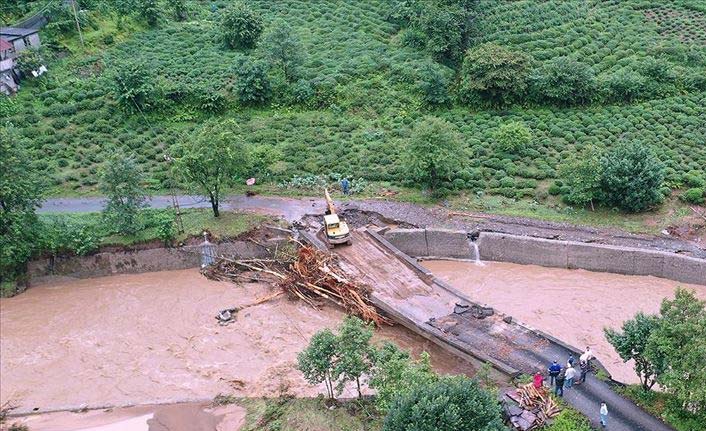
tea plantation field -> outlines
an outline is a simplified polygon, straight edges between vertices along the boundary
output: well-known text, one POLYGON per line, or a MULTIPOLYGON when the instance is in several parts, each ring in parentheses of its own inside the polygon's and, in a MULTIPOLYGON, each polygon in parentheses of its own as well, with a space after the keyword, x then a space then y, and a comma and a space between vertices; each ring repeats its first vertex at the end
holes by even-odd
POLYGON ((466 37, 469 46, 492 42, 530 55, 536 69, 558 58, 569 57, 591 66, 600 85, 620 73, 636 77, 647 90, 624 102, 601 96, 587 104, 564 106, 527 99, 501 109, 462 105, 454 96, 459 65, 438 63, 424 48, 410 42, 410 31, 390 17, 393 0, 343 1, 317 0, 248 1, 263 18, 265 28, 277 18, 285 19, 299 37, 306 52, 300 81, 324 94, 313 103, 294 103, 280 94, 277 80, 273 82, 274 97, 262 107, 242 106, 234 95, 235 74, 242 58, 258 56, 258 50, 226 50, 219 38, 219 8, 229 2, 190 2, 186 21, 177 22, 164 15, 155 29, 144 25, 136 14, 118 27, 116 14, 92 10, 92 26, 87 27, 88 48, 80 48, 75 37, 57 38, 56 46, 65 45, 69 50, 56 50, 45 79, 27 81, 15 99, 2 101, 0 112, 29 148, 36 149, 57 194, 95 192, 102 163, 112 150, 135 154, 156 192, 169 186, 169 166, 164 157, 172 145, 188 138, 204 121, 235 118, 254 157, 252 175, 275 184, 296 176, 340 174, 375 182, 405 183, 406 173, 399 160, 416 124, 427 115, 443 118, 455 126, 469 154, 468 160, 460 160, 452 189, 494 194, 518 199, 543 200, 562 163, 589 145, 604 149, 623 141, 637 141, 652 148, 666 165, 666 187, 683 188, 686 174, 706 177, 706 7, 700 0, 680 0, 667 3, 643 0, 611 1, 585 0, 504 2, 480 0, 473 5, 466 37), (151 79, 167 88, 162 106, 147 112, 126 112, 116 102, 111 74, 132 60, 142 63, 151 79), (532 133, 531 143, 517 155, 500 152, 493 146, 497 128, 509 122, 522 122, 532 133), (432 107, 425 102, 422 89, 428 72, 443 77, 449 101, 432 107), (658 64, 660 73, 644 72, 647 64, 658 64))

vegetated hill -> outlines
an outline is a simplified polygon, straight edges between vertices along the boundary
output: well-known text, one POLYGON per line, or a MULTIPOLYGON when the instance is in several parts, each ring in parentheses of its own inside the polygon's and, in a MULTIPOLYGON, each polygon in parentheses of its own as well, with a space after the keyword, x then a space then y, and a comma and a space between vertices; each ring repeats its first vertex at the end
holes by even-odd
POLYGON ((437 0, 444 13, 457 3, 466 8, 467 19, 459 28, 458 44, 472 48, 492 43, 529 56, 533 77, 563 58, 589 66, 596 85, 583 101, 569 101, 533 93, 531 76, 526 93, 504 106, 463 102, 457 95, 461 56, 434 49, 437 40, 425 39, 436 24, 413 25, 396 0, 343 1, 321 0, 248 1, 263 17, 265 29, 279 17, 289 23, 307 51, 299 80, 291 83, 272 75, 272 96, 264 106, 241 106, 235 94, 236 76, 244 58, 258 58, 259 50, 228 50, 220 40, 219 18, 227 2, 189 2, 188 20, 178 23, 164 13, 157 28, 138 30, 126 38, 126 21, 116 28, 116 16, 103 8, 87 13, 87 39, 97 49, 77 50, 75 37, 55 37, 59 42, 68 41, 78 54, 54 58, 47 78, 27 83, 13 102, 4 101, 0 110, 33 148, 38 149, 58 190, 94 190, 101 162, 112 149, 135 153, 157 189, 165 188, 169 177, 163 154, 206 120, 236 117, 254 154, 253 175, 276 182, 303 175, 336 173, 378 181, 404 182, 406 174, 398 162, 415 123, 427 114, 441 117, 455 125, 472 157, 459 163, 458 174, 448 188, 488 192, 509 197, 544 198, 538 186, 557 177, 560 164, 586 146, 609 147, 620 141, 636 140, 653 148, 666 166, 669 187, 681 187, 686 173, 706 176, 706 8, 701 0, 683 0, 666 3, 643 0, 609 1, 587 0, 547 1, 437 0), (114 74, 136 64, 159 93, 159 102, 141 112, 127 112, 116 102, 114 74), (497 127, 512 121, 521 121, 533 134, 530 146, 514 154, 501 151, 494 146, 497 127))

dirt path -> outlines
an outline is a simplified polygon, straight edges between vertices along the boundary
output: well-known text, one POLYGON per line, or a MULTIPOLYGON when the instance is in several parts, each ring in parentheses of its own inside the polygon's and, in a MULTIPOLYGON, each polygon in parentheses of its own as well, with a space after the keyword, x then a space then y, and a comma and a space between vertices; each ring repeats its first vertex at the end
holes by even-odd
MULTIPOLYGON (((324 390, 308 385, 295 368, 296 357, 314 333, 323 328, 337 326, 343 317, 343 312, 328 306, 314 313, 307 305, 283 297, 242 311, 236 323, 223 327, 217 325, 214 317, 220 309, 247 305, 272 292, 268 286, 250 283, 243 287, 206 280, 195 270, 182 270, 78 280, 64 280, 35 287, 18 296, 0 300, 0 405, 9 399, 23 411, 75 408, 82 405, 94 406, 163 403, 212 399, 218 392, 240 396, 275 396, 284 391, 300 396, 314 396, 324 390)), ((401 327, 379 330, 376 339, 388 338, 417 353, 428 350, 437 369, 445 373, 473 373, 472 368, 401 327)), ((353 396, 352 387, 344 396, 353 396)))
POLYGON ((681 286, 694 290, 698 296, 706 299, 706 286, 688 285, 660 278, 623 275, 495 262, 485 262, 483 267, 470 262, 448 261, 424 261, 424 266, 459 290, 473 298, 492 305, 500 311, 579 348, 589 345, 615 380, 627 383, 640 383, 630 364, 624 363, 603 335, 603 327, 619 328, 624 320, 631 318, 639 311, 650 313, 658 312, 661 301, 666 297, 672 297, 676 286, 681 286))
MULTIPOLYGON (((499 232, 552 239, 597 243, 676 252, 696 257, 706 258, 706 228, 695 233, 693 242, 665 235, 657 236, 633 234, 610 228, 597 228, 525 218, 452 211, 440 206, 422 206, 409 203, 381 200, 350 200, 339 204, 340 210, 368 213, 393 221, 421 227, 443 227, 470 231, 484 231, 499 232)), ((224 210, 237 210, 250 211, 283 217, 289 221, 299 220, 307 214, 322 214, 325 206, 322 198, 288 198, 269 196, 260 196, 248 197, 241 195, 234 195, 225 198, 222 206, 224 210)), ((104 198, 92 197, 82 198, 59 198, 45 200, 39 212, 94 212, 102 210, 104 198)), ((208 208, 210 203, 197 196, 179 196, 179 201, 183 208, 208 208)), ((171 196, 154 196, 149 203, 153 208, 165 208, 171 206, 171 196)))

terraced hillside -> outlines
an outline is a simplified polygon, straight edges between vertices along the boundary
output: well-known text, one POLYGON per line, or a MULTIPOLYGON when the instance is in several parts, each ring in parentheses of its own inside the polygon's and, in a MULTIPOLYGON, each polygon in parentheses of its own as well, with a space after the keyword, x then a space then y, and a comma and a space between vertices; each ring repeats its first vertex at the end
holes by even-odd
POLYGON ((15 100, 2 102, 2 111, 26 145, 38 151, 58 193, 95 191, 101 164, 113 150, 135 153, 156 191, 166 188, 169 176, 164 154, 208 119, 236 118, 253 155, 252 174, 276 184, 296 176, 337 173, 368 180, 404 184, 406 173, 399 163, 414 126, 426 115, 441 117, 454 124, 470 157, 460 162, 449 188, 543 201, 562 163, 588 146, 607 148, 621 141, 637 141, 652 148, 667 167, 665 184, 671 188, 686 187, 684 174, 706 177, 706 72, 705 13, 702 1, 671 1, 669 6, 646 0, 614 1, 580 0, 538 2, 526 0, 507 2, 484 0, 470 3, 464 46, 472 47, 491 42, 530 55, 533 69, 540 71, 558 58, 569 58, 590 66, 596 78, 595 98, 580 104, 552 103, 529 96, 501 109, 463 104, 457 97, 459 61, 436 61, 414 30, 395 17, 400 1, 265 0, 249 2, 263 17, 265 29, 278 18, 284 19, 299 37, 306 53, 300 79, 291 85, 272 77, 272 96, 264 106, 241 106, 234 93, 242 58, 257 58, 259 51, 227 50, 220 41, 218 22, 224 2, 190 2, 187 21, 177 23, 164 12, 157 27, 149 28, 135 15, 118 25, 116 15, 104 10, 86 12, 94 24, 88 30, 89 49, 78 48, 75 36, 57 38, 57 45, 68 45, 74 54, 59 50, 50 64, 50 75, 41 81, 28 81, 15 100), (146 112, 125 112, 116 101, 113 74, 136 61, 163 94, 159 106, 146 112), (507 154, 494 148, 498 127, 515 120, 525 124, 532 136, 529 146, 517 154, 507 154), (625 100, 614 97, 617 79, 627 79, 636 89, 625 100), (443 104, 428 104, 427 89, 439 82, 443 104))

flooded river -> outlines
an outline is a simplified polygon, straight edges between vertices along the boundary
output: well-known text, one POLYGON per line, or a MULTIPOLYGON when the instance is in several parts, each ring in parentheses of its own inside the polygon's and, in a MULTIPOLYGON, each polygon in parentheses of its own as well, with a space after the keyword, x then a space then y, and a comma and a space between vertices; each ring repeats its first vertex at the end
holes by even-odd
MULTIPOLYGON (((315 312, 305 304, 282 297, 241 311, 236 322, 228 326, 219 326, 214 317, 221 309, 246 306, 273 292, 267 286, 253 283, 240 287, 232 284, 206 280, 197 270, 182 270, 78 280, 61 280, 34 287, 19 296, 0 300, 0 404, 10 401, 21 411, 74 408, 84 405, 92 407, 208 400, 221 392, 241 396, 273 396, 285 391, 298 396, 313 396, 324 390, 307 385, 295 367, 297 353, 304 348, 313 334, 322 328, 338 326, 344 313, 330 306, 315 312)), ((425 350, 431 352, 433 365, 442 373, 473 373, 471 366, 442 351, 434 345, 402 328, 394 327, 376 331, 376 339, 388 338, 417 353, 425 350)), ((354 396, 353 388, 342 396, 354 396)))
POLYGON ((487 303, 498 310, 581 349, 589 345, 615 379, 627 383, 639 383, 630 363, 625 365, 603 335, 603 327, 619 328, 624 320, 631 318, 639 311, 657 313, 664 297, 672 297, 676 287, 681 286, 696 291, 697 296, 706 299, 706 286, 691 285, 654 277, 630 276, 623 275, 496 262, 485 262, 483 267, 470 262, 448 261, 424 261, 423 265, 456 288, 478 301, 487 303))

